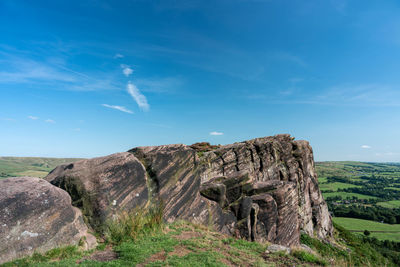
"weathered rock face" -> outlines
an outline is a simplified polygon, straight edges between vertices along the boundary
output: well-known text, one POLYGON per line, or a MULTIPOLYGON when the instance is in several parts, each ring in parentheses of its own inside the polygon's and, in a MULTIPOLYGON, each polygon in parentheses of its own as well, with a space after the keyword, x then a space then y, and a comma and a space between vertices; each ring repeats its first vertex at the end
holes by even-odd
POLYGON ((45 179, 71 193, 75 205, 81 208, 89 223, 96 228, 102 225, 107 219, 121 210, 130 210, 137 206, 144 206, 161 199, 165 202, 164 220, 184 219, 203 224, 212 224, 220 231, 254 241, 268 241, 288 246, 299 244, 299 234, 301 229, 311 235, 326 238, 332 234, 332 225, 330 216, 318 186, 314 165, 312 150, 307 141, 296 141, 288 135, 280 135, 272 137, 260 138, 230 145, 217 147, 204 144, 191 146, 181 145, 172 145, 134 148, 128 152, 115 154, 105 157, 80 161, 73 164, 59 166, 45 179))
POLYGON ((129 210, 147 203, 148 199, 148 191, 146 170, 142 164, 135 156, 127 152, 114 154, 104 157, 78 161, 73 163, 59 166, 52 171, 45 179, 49 181, 54 185, 66 190, 71 196, 73 205, 81 209, 86 221, 96 230, 100 230, 108 218, 117 211, 121 209, 129 210))
POLYGON ((21 257, 31 255, 34 251, 43 252, 56 247, 68 245, 76 245, 82 241, 87 249, 95 248, 96 242, 95 237, 88 233, 88 228, 84 223, 81 211, 77 208, 71 205, 71 199, 68 193, 54 186, 42 179, 30 177, 19 177, 0 180, 0 264, 21 257))

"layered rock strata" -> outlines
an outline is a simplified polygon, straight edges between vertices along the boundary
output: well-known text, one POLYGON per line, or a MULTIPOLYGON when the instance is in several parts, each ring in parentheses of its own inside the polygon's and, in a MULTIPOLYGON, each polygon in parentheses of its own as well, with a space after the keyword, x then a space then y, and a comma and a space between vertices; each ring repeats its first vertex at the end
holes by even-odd
POLYGON ((75 206, 81 208, 87 221, 93 228, 101 230, 101 226, 110 218, 122 210, 132 210, 136 207, 145 207, 161 200, 165 203, 164 219, 169 222, 182 219, 213 226, 222 232, 255 241, 268 241, 288 246, 299 244, 300 230, 320 238, 328 238, 332 233, 332 225, 329 213, 318 186, 314 165, 312 149, 306 141, 296 141, 288 135, 279 135, 271 137, 259 138, 230 145, 215 147, 204 144, 188 146, 184 145, 171 145, 135 148, 127 152, 114 154, 109 156, 79 161, 72 164, 59 166, 44 179, 70 193, 75 206))

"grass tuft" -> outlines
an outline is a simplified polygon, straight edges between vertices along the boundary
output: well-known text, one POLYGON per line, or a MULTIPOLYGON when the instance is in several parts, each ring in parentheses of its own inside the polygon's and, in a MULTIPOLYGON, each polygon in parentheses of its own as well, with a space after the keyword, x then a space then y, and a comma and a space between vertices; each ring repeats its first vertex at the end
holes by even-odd
POLYGON ((143 208, 144 207, 137 208, 129 212, 125 211, 120 212, 115 218, 110 220, 106 223, 106 227, 105 236, 107 241, 113 244, 119 244, 125 241, 132 239, 134 240, 138 238, 139 235, 148 234, 160 229, 161 229, 163 222, 162 218, 163 214, 164 205, 162 201, 147 209, 143 208))

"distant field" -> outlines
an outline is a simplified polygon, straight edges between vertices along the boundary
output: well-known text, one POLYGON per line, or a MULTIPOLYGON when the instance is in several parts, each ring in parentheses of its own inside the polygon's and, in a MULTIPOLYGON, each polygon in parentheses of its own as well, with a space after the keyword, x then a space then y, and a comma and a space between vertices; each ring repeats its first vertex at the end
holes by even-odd
POLYGON ((388 208, 400 208, 400 200, 392 200, 390 201, 382 202, 378 202, 377 205, 388 208))
POLYGON ((400 191, 400 188, 396 187, 386 187, 383 189, 390 189, 400 191))
POLYGON ((362 180, 359 176, 368 175, 372 175, 377 174, 381 176, 393 178, 394 177, 400 179, 400 163, 371 163, 365 162, 343 161, 331 161, 329 162, 316 162, 316 169, 319 177, 337 176, 341 176, 350 177, 353 179, 362 180))
POLYGON ((41 178, 45 176, 53 169, 58 165, 76 161, 80 159, 74 158, 46 158, 24 157, 0 157, 0 179, 9 177, 20 176, 32 176, 41 178))
POLYGON ((362 187, 358 185, 349 184, 340 182, 335 182, 333 183, 321 183, 320 186, 320 190, 324 191, 326 190, 330 190, 337 191, 338 189, 353 188, 358 187, 362 187))
POLYGON ((324 197, 325 198, 337 196, 341 196, 343 199, 347 199, 347 197, 350 197, 351 199, 354 197, 356 197, 358 199, 377 199, 376 197, 372 196, 355 193, 343 192, 331 192, 329 193, 322 193, 324 197))
POLYGON ((387 240, 400 241, 400 224, 393 224, 395 225, 386 224, 368 220, 356 219, 352 218, 334 217, 333 221, 339 225, 349 230, 353 230, 360 231, 361 235, 364 230, 367 230, 371 232, 371 236, 375 237, 382 240, 387 240), (378 231, 380 232, 373 232, 378 231))

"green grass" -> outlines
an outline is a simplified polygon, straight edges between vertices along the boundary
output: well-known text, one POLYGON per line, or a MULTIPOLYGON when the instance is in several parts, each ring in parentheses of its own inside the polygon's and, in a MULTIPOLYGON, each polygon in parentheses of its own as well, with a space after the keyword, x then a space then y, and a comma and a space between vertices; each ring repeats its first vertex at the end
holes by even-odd
POLYGON ((47 158, 25 157, 0 157, 0 179, 3 178, 19 176, 32 176, 41 178, 45 176, 53 169, 57 166, 63 164, 73 162, 79 160, 75 158, 47 158))
POLYGON ((305 251, 297 250, 296 250, 292 252, 292 255, 297 258, 303 262, 312 263, 322 266, 325 266, 329 264, 324 260, 312 254, 305 251))
POLYGON ((355 235, 343 229, 335 233, 336 242, 340 242, 333 245, 308 236, 304 234, 301 235, 301 242, 312 248, 314 252, 310 253, 295 248, 291 254, 277 253, 264 254, 269 244, 252 242, 227 236, 203 226, 181 221, 163 226, 152 231, 143 231, 133 239, 128 238, 118 244, 114 244, 112 248, 117 254, 119 258, 106 262, 100 262, 93 260, 92 255, 105 248, 107 244, 102 244, 100 249, 83 253, 78 247, 69 247, 52 250, 44 254, 36 254, 31 257, 5 264, 4 267, 25 266, 35 266, 39 267, 50 266, 134 266, 140 264, 144 266, 213 266, 217 267, 222 266, 324 266, 328 265, 339 266, 378 266, 382 264, 386 266, 394 266, 389 260, 355 235), (345 245, 349 245, 349 251, 346 250, 345 245))
POLYGON ((322 193, 324 198, 326 198, 336 196, 340 196, 343 198, 341 199, 346 199, 348 196, 351 200, 354 196, 355 197, 359 199, 376 199, 376 197, 372 196, 359 194, 357 193, 339 192, 333 192, 329 193, 322 193))
MULTIPOLYGON (((394 190, 400 191, 400 188, 398 187, 386 187, 383 189, 388 189, 391 190, 389 189, 394 190)), ((394 185, 394 184, 393 183, 393 185, 394 185)))
POLYGON ((263 259, 263 253, 268 245, 230 238, 220 233, 212 231, 203 226, 180 221, 166 226, 151 232, 148 231, 138 235, 133 239, 127 239, 119 244, 113 246, 113 250, 118 254, 118 258, 108 262, 97 262, 89 258, 92 252, 81 252, 77 247, 69 247, 64 254, 51 251, 43 255, 39 254, 26 258, 5 264, 4 267, 19 266, 35 266, 39 267, 48 266, 78 266, 77 262, 81 262, 79 266, 134 266, 138 264, 143 264, 148 266, 224 266, 236 264, 242 266, 272 266, 263 259))
POLYGON ((400 200, 392 200, 390 201, 382 202, 378 202, 377 205, 388 208, 400 208, 400 200))
POLYGON ((371 236, 377 238, 381 240, 387 240, 400 241, 400 224, 394 224, 394 225, 376 222, 374 221, 351 218, 335 217, 332 218, 335 223, 343 227, 348 230, 353 230, 360 231, 361 235, 364 230, 367 230, 371 232, 371 236), (384 231, 377 233, 373 231, 384 231))
POLYGON ((339 189, 353 188, 357 187, 359 188, 362 186, 350 184, 339 182, 335 182, 333 183, 324 183, 319 185, 321 191, 330 190, 337 191, 339 189))

